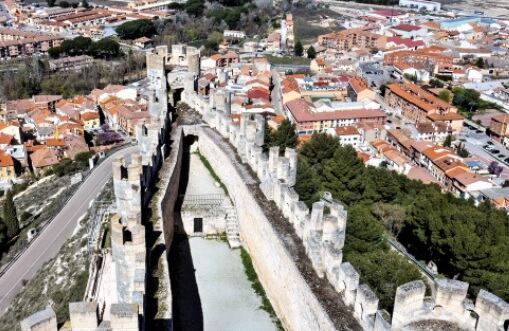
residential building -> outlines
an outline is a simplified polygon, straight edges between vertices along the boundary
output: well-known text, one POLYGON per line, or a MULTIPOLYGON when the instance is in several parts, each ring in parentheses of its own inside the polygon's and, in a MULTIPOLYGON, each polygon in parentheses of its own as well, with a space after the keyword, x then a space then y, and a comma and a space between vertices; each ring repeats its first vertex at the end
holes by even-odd
POLYGON ((57 59, 52 59, 48 61, 50 71, 65 70, 75 70, 80 69, 84 67, 90 66, 93 62, 93 57, 86 55, 79 55, 81 56, 65 57, 57 59))
POLYGON ((499 141, 502 141, 505 136, 506 138, 509 134, 509 114, 502 113, 498 113, 491 117, 491 120, 489 128, 490 135, 495 139, 499 141))
POLYGON ((383 111, 376 109, 358 109, 350 110, 346 109, 333 111, 317 111, 307 102, 302 99, 297 99, 289 102, 284 105, 285 114, 292 122, 296 124, 299 134, 304 135, 308 135, 317 132, 324 132, 328 129, 344 126, 348 126, 365 123, 381 124, 385 124, 386 115, 383 111))
POLYGON ((391 33, 397 36, 404 38, 414 39, 415 38, 421 38, 427 36, 428 32, 427 28, 426 27, 407 24, 400 24, 393 26, 389 29, 391 33))
POLYGON ((368 83, 363 79, 359 77, 353 77, 348 81, 347 92, 348 97, 353 101, 375 100, 376 96, 376 92, 369 88, 368 83))
POLYGON ((13 181, 16 177, 16 173, 14 160, 11 155, 8 154, 2 150, 0 150, 0 182, 9 181, 13 181))
POLYGON ((463 117, 457 113, 457 109, 447 102, 442 100, 414 84, 388 84, 385 95, 385 101, 390 107, 401 110, 403 116, 415 124, 420 123, 435 123, 436 126, 443 122, 448 128, 449 132, 456 134, 460 132, 463 126, 463 117))
POLYGON ((83 123, 83 128, 88 131, 90 131, 96 129, 100 127, 100 117, 98 113, 96 112, 84 112, 81 116, 81 120, 83 123))
POLYGON ((422 0, 399 0, 399 6, 401 7, 405 7, 417 10, 425 9, 427 11, 432 12, 436 12, 441 10, 441 2, 422 0))
POLYGON ((413 51, 404 50, 388 53, 384 55, 384 65, 391 65, 401 70, 410 67, 421 70, 425 70, 430 73, 447 70, 452 72, 453 66, 453 58, 442 54, 442 53, 433 51, 429 49, 420 49, 413 51))
POLYGON ((40 174, 49 168, 58 164, 60 160, 60 155, 58 151, 52 148, 48 147, 42 147, 34 151, 30 156, 32 167, 35 174, 40 174))
POLYGON ((246 34, 244 31, 234 30, 224 30, 223 35, 225 38, 232 39, 242 39, 246 38, 246 34))
POLYGON ((370 49, 377 48, 383 48, 386 41, 386 37, 360 28, 356 28, 354 29, 349 29, 326 34, 318 36, 318 44, 323 47, 334 49, 340 51, 349 51, 354 48, 366 48, 370 49))
POLYGON ((361 146, 363 143, 362 135, 360 131, 356 127, 352 126, 345 126, 341 127, 337 127, 331 131, 337 137, 341 145, 350 145, 354 147, 361 146))

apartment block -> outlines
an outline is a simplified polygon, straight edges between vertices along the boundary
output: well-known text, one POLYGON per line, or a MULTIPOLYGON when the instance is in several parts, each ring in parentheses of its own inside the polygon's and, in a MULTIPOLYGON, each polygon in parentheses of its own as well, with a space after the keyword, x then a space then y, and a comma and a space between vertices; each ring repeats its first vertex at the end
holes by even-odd
POLYGON ((328 34, 320 35, 318 38, 318 44, 324 47, 343 51, 350 50, 355 47, 360 48, 383 48, 387 38, 384 36, 368 31, 358 28, 350 29, 334 32, 328 34))
POLYGON ((458 134, 463 126, 463 116, 459 115, 456 108, 447 102, 442 100, 414 84, 391 84, 387 86, 385 97, 385 101, 390 107, 401 110, 402 115, 414 124, 421 123, 433 123, 437 125, 445 124, 448 128, 450 133, 458 134))

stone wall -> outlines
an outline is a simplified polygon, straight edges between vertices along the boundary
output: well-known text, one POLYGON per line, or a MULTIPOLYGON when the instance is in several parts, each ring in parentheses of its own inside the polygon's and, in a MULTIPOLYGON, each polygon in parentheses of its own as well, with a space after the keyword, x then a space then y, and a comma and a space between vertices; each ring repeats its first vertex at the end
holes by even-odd
MULTIPOLYGON (((147 277, 147 270, 149 270, 150 252, 147 248, 145 229, 146 211, 154 191, 157 174, 168 151, 168 140, 171 117, 168 107, 166 72, 168 53, 166 47, 157 47, 154 52, 147 54, 147 62, 149 103, 148 108, 151 116, 149 120, 139 124, 136 131, 136 137, 139 148, 139 153, 131 155, 130 161, 120 158, 113 161, 112 170, 113 184, 116 201, 116 213, 111 218, 112 277, 115 281, 115 287, 111 289, 117 301, 109 304, 109 320, 103 319, 104 307, 99 308, 96 303, 84 302, 70 303, 71 330, 76 331, 88 330, 137 331, 145 329, 145 301, 147 277)), ((49 306, 47 309, 28 317, 20 322, 23 330, 57 331, 55 314, 49 306)), ((172 175, 179 178, 180 163, 172 175)), ((175 146, 179 147, 182 142, 179 135, 175 146)), ((171 237, 165 239, 166 243, 171 242, 171 237)), ((163 270, 163 274, 169 275, 168 270, 163 270)), ((167 231, 166 235, 171 236, 172 231, 167 231)), ((169 202, 166 206, 173 206, 169 202)))
MULTIPOLYGON (((387 312, 378 310, 378 297, 366 284, 359 284, 359 273, 347 262, 342 261, 342 248, 344 244, 346 225, 346 211, 340 203, 332 201, 329 205, 330 214, 324 216, 324 202, 314 203, 311 212, 292 188, 295 182, 296 164, 296 152, 287 148, 284 156, 280 158, 278 149, 271 149, 268 156, 263 154, 260 147, 263 141, 258 140, 262 133, 260 119, 246 114, 242 114, 240 127, 233 123, 229 116, 225 113, 217 111, 191 89, 189 84, 183 95, 183 100, 200 112, 204 120, 235 148, 241 162, 249 165, 260 181, 260 188, 267 199, 273 201, 293 228, 300 239, 312 264, 317 277, 326 279, 341 295, 344 302, 354 310, 353 314, 364 330, 412 330, 416 322, 422 327, 436 329, 438 324, 452 324, 466 330, 499 331, 509 319, 509 304, 489 292, 481 291, 477 297, 475 305, 467 298, 468 284, 457 280, 443 279, 437 280, 434 286, 433 297, 424 298, 424 284, 419 281, 408 283, 398 287, 392 317, 387 312)), ((264 258, 270 260, 270 252, 263 250, 265 246, 274 244, 272 237, 262 236, 252 240, 263 227, 262 221, 256 228, 245 225, 244 217, 251 221, 261 215, 254 215, 253 206, 249 203, 246 212, 241 206, 237 206, 241 222, 241 235, 247 246, 255 255, 255 265, 264 279, 266 273, 271 273, 278 269, 266 269, 251 246, 256 247, 264 258)), ((234 156, 230 155, 230 165, 224 159, 220 162, 216 160, 213 165, 227 184, 228 189, 239 190, 239 183, 249 184, 247 178, 241 174, 233 172, 231 168, 237 162, 234 156)), ((295 327, 285 314, 292 316, 292 305, 279 306, 279 294, 285 299, 285 294, 273 288, 269 280, 262 284, 267 287, 267 291, 283 321, 292 331, 295 327)), ((220 158, 216 149, 205 156, 211 159, 220 158)), ((200 134, 200 150, 213 148, 202 142, 200 134)), ((241 190, 239 195, 243 204, 249 201, 241 190)), ((265 265, 284 261, 280 256, 273 262, 264 261, 265 265)), ((296 261, 287 260, 287 268, 291 268, 296 261)), ((276 279, 270 279, 278 285, 289 286, 276 279)), ((323 325, 315 324, 313 329, 321 329, 323 325)), ((317 323, 317 319, 311 319, 308 323, 317 323)))
POLYGON ((202 127, 197 137, 200 151, 207 159, 227 188, 231 196, 235 199, 240 225, 240 232, 243 245, 249 252, 260 280, 268 296, 284 326, 288 330, 336 330, 334 325, 295 265, 291 255, 286 249, 282 240, 271 225, 263 209, 257 202, 248 184, 256 181, 247 173, 243 172, 235 165, 236 161, 235 156, 226 152, 217 142, 214 138, 215 134, 202 127))

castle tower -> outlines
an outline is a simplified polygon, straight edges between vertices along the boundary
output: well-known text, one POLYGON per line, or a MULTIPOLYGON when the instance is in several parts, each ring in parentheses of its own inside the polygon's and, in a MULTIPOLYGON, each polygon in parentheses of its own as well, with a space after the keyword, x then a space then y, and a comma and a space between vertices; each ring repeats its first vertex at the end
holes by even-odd
POLYGON ((200 75, 200 53, 198 49, 189 47, 187 49, 187 55, 188 71, 196 76, 200 75))
POLYGON ((114 191, 116 200, 117 210, 121 217, 122 221, 126 221, 134 210, 141 210, 141 195, 140 176, 142 172, 141 155, 133 155, 131 158, 131 163, 127 166, 125 159, 121 157, 113 161, 113 179, 114 191))

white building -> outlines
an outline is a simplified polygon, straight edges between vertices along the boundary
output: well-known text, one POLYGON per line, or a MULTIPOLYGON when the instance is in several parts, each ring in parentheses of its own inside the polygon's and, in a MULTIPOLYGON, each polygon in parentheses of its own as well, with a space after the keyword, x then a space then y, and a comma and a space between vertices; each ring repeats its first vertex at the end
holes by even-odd
POLYGON ((363 138, 361 133, 356 127, 352 126, 342 126, 344 127, 331 128, 326 131, 330 134, 337 137, 341 145, 350 145, 354 147, 361 146, 363 143, 363 138))
POLYGON ((418 0, 399 0, 399 6, 402 7, 412 8, 418 10, 424 9, 431 12, 440 11, 441 9, 441 3, 432 1, 418 0))
POLYGON ((246 38, 246 34, 244 31, 234 30, 224 30, 223 34, 225 38, 239 39, 243 39, 246 38))

